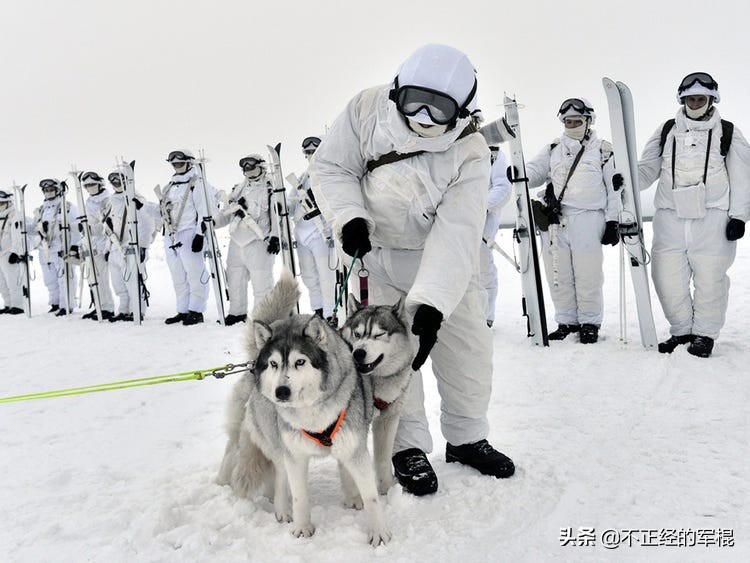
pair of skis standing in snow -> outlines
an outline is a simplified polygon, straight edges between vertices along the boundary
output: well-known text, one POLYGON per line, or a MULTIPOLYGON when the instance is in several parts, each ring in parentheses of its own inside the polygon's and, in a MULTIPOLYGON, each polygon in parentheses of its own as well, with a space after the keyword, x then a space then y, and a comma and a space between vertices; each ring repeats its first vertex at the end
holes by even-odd
MULTIPOLYGON (((669 120, 648 142, 640 166, 640 182, 645 188, 660 176, 655 204, 653 265, 655 287, 670 325, 671 339, 658 345, 659 352, 671 352, 680 344, 689 344, 688 353, 707 358, 724 320, 728 290, 726 272, 734 257, 735 241, 743 235, 750 199, 746 170, 740 169, 748 154, 747 143, 731 124, 720 119, 713 105, 718 99, 718 85, 707 73, 694 73, 684 78, 678 89, 678 100, 682 105, 676 120, 669 120), (691 278, 696 287, 694 297, 690 288, 691 278), (712 132, 717 137, 711 145, 712 132), (734 148, 728 152, 734 138, 734 148)), ((636 156, 632 97, 626 85, 604 78, 610 113, 617 173, 612 177, 615 190, 619 188, 622 205, 618 221, 609 221, 601 242, 613 244, 622 239, 621 260, 627 259, 631 272, 643 346, 649 349, 657 348, 657 341, 651 308, 647 267, 649 259, 645 249, 639 198, 639 163, 636 156)), ((546 322, 536 247, 533 205, 540 205, 528 196, 529 178, 537 171, 524 166, 515 100, 506 99, 506 121, 517 136, 510 141, 513 167, 515 172, 517 225, 515 235, 520 247, 525 311, 529 321, 529 334, 537 345, 547 345, 546 322)), ((549 211, 564 195, 567 179, 561 193, 546 194, 544 212, 536 215, 543 221, 542 230, 550 229, 542 241, 553 246, 560 210, 549 211)), ((621 332, 625 327, 624 274, 621 270, 621 332)), ((551 337, 565 338, 567 325, 561 324, 551 337)), ((585 105, 585 101, 575 99, 564 102, 577 102, 585 105)), ((550 279, 550 264, 546 263, 546 271, 550 279)), ((551 251, 546 246, 545 263, 551 251)), ((584 343, 583 324, 579 326, 584 343)), ((569 169, 575 169, 577 158, 569 169)))

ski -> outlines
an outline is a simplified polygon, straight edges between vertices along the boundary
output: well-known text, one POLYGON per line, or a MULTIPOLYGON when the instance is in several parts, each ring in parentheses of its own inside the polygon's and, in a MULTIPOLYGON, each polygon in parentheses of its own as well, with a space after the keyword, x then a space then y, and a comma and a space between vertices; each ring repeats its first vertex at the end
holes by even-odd
POLYGON ((122 173, 124 180, 126 213, 126 232, 127 240, 119 241, 125 258, 126 265, 125 280, 129 290, 130 299, 135 302, 130 305, 134 324, 141 325, 145 314, 143 307, 146 293, 145 286, 145 278, 140 257, 140 245, 138 229, 138 214, 135 202, 134 160, 128 163, 121 158, 117 163, 117 167, 122 173), (121 244, 125 242, 124 250, 121 244))
POLYGON ((196 164, 200 181, 202 185, 206 208, 206 214, 203 218, 204 237, 208 244, 205 255, 208 260, 215 301, 220 325, 225 325, 226 312, 223 299, 229 300, 225 272, 221 260, 221 254, 214 226, 213 211, 215 204, 215 199, 209 190, 206 178, 205 167, 206 160, 202 150, 196 164))
POLYGON ((636 302, 642 345, 648 349, 656 349, 658 342, 652 312, 648 271, 648 256, 645 248, 638 181, 638 161, 637 157, 633 103, 631 92, 625 84, 605 77, 602 80, 608 102, 614 155, 617 171, 624 177, 624 183, 621 193, 621 207, 619 225, 619 234, 628 258, 636 302))
POLYGON ((267 146, 271 162, 270 167, 271 180, 273 191, 272 203, 274 207, 274 213, 278 223, 279 239, 281 249, 283 265, 288 269, 296 276, 298 272, 293 250, 294 247, 289 217, 280 158, 281 142, 274 147, 267 146))
POLYGON ((66 295, 67 311, 69 315, 73 310, 73 273, 70 254, 71 246, 71 238, 69 218, 69 208, 67 200, 67 182, 60 182, 61 200, 61 228, 60 226, 62 241, 62 265, 66 295))
POLYGON ((522 279, 522 314, 527 317, 527 334, 535 345, 549 346, 541 273, 536 237, 536 230, 532 214, 529 191, 522 146, 517 101, 506 95, 504 99, 505 117, 508 128, 513 132, 513 138, 508 141, 511 163, 521 176, 512 179, 516 216, 516 226, 514 230, 514 238, 519 248, 519 262, 522 279))
POLYGON ((77 218, 78 229, 82 236, 82 245, 83 265, 80 272, 81 280, 86 277, 96 312, 98 323, 103 321, 99 288, 99 277, 94 258, 94 248, 91 233, 91 229, 87 215, 80 176, 80 172, 74 166, 70 174, 73 178, 75 188, 79 214, 77 218), (88 276, 84 276, 84 269, 88 269, 88 276))
POLYGON ((23 252, 22 262, 25 273, 22 291, 24 297, 25 313, 27 317, 31 318, 31 309, 30 286, 31 279, 30 268, 31 257, 29 252, 28 235, 28 227, 26 218, 25 199, 25 190, 28 185, 18 186, 14 181, 13 188, 16 196, 18 209, 20 212, 20 230, 22 238, 23 252))

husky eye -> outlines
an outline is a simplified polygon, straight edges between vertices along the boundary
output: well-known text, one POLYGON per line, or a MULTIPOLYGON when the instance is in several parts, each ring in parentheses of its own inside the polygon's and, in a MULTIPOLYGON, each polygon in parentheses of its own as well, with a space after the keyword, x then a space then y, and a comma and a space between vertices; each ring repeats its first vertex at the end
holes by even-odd
POLYGON ((380 333, 375 333, 372 335, 374 339, 380 338, 386 335, 386 333, 384 332, 378 332, 380 333))
POLYGON ((294 366, 298 368, 301 367, 305 364, 305 360, 303 359, 297 359, 294 366))
POLYGON ((359 339, 360 338, 362 337, 362 332, 357 330, 356 329, 353 333, 354 337, 359 339))
POLYGON ((270 359, 269 364, 273 369, 277 369, 278 368, 278 364, 275 360, 271 360, 270 359))

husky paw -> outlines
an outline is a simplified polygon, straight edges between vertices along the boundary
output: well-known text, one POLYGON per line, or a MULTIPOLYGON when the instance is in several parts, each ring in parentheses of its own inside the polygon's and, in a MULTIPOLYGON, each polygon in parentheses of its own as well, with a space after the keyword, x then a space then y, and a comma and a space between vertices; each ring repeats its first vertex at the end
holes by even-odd
POLYGON ((363 508, 363 501, 359 495, 353 495, 345 498, 344 502, 344 506, 351 509, 360 510, 363 508))
POLYGON ((385 528, 380 529, 373 529, 370 533, 368 538, 370 543, 373 547, 377 547, 379 545, 386 545, 391 539, 392 535, 390 531, 385 528))
POLYGON ((315 533, 315 528, 312 524, 302 525, 298 525, 294 524, 291 531, 292 535, 298 538, 303 537, 310 537, 315 533))
POLYGON ((377 488, 380 495, 386 495, 392 486, 396 483, 395 478, 390 474, 387 478, 383 478, 378 480, 377 488))
POLYGON ((279 510, 280 511, 275 511, 275 516, 277 521, 281 523, 288 523, 292 522, 292 517, 291 513, 287 511, 283 511, 279 510))

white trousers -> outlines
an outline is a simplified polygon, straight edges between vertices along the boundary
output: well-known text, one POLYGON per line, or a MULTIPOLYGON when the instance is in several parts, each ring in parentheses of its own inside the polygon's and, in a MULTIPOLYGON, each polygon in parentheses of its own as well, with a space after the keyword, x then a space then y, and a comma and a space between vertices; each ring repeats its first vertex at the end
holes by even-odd
MULTIPOLYGON (((122 252, 119 248, 113 248, 110 254, 110 258, 109 262, 111 282, 119 301, 118 314, 128 314, 132 312, 132 304, 136 303, 136 299, 141 298, 141 310, 144 315, 147 307, 142 295, 138 296, 134 295, 137 290, 131 280, 131 274, 127 266, 126 259, 122 252)), ((141 266, 144 271, 144 281, 147 276, 145 273, 146 260, 141 266)), ((137 277, 137 271, 132 273, 137 277)))
POLYGON ((493 250, 486 244, 483 241, 480 247, 480 266, 479 279, 480 283, 487 293, 487 299, 486 320, 494 322, 496 302, 498 293, 498 275, 496 266, 494 261, 493 250))
MULTIPOLYGON (((98 253, 94 255, 94 265, 96 269, 98 286, 98 290, 102 311, 114 311, 114 303, 110 281, 109 262, 105 259, 103 254, 98 253)), ((94 280, 92 272, 87 272, 87 279, 85 280, 87 284, 93 283, 94 280)))
POLYGON ((254 303, 258 303, 273 288, 273 266, 276 256, 267 252, 267 241, 256 240, 244 245, 239 245, 234 239, 230 239, 227 255, 227 283, 229 295, 229 315, 244 315, 248 313, 248 283, 252 282, 252 286, 254 303))
POLYGON ((335 291, 336 278, 335 271, 329 267, 329 255, 333 253, 333 249, 328 247, 323 237, 313 237, 304 244, 297 242, 297 255, 299 262, 300 274, 303 282, 308 289, 310 302, 312 310, 323 309, 324 318, 331 317, 336 298, 335 291))
POLYGON ((673 335, 695 334, 716 339, 725 322, 730 282, 727 272, 734 260, 736 252, 736 241, 727 241, 725 233, 728 217, 727 212, 719 209, 707 209, 705 218, 699 219, 679 219, 674 210, 658 209, 653 218, 652 276, 657 294, 673 335), (691 281, 694 289, 691 293, 691 281))
POLYGON ((72 311, 75 307, 75 298, 77 290, 77 277, 76 266, 71 264, 69 267, 69 277, 70 305, 68 302, 68 296, 66 292, 65 269, 63 259, 54 251, 50 251, 48 263, 44 251, 40 248, 39 255, 39 261, 42 271, 43 279, 49 295, 48 301, 49 305, 57 305, 62 309, 66 309, 72 311))
MULTIPOLYGON (((492 386, 492 334, 485 321, 486 293, 474 275, 463 298, 450 317, 444 320, 438 333, 438 340, 430 354, 432 366, 441 400, 441 431, 446 440, 453 445, 471 443, 486 438, 489 432, 487 412, 492 386)), ((414 281, 422 256, 422 251, 386 249, 376 248, 364 256, 364 265, 369 271, 368 286, 371 304, 395 304, 399 298, 406 295, 414 281)), ((414 447, 430 453, 433 445, 424 406, 424 393, 421 373, 415 371, 401 417, 394 446, 394 453, 414 447)), ((413 336, 416 350, 417 338, 413 336)), ((450 283, 448 275, 445 283, 450 283)))
POLYGON ((555 321, 559 324, 588 324, 601 325, 603 314, 603 254, 601 240, 606 224, 603 211, 584 211, 562 217, 557 229, 557 240, 555 244, 551 225, 549 231, 541 233, 543 259, 546 277, 555 310, 555 321))
POLYGON ((10 252, 0 252, 0 291, 5 307, 24 308, 23 285, 24 267, 21 263, 9 264, 9 258, 10 252))
POLYGON ((207 305, 210 277, 207 272, 204 255, 207 243, 204 238, 204 249, 199 252, 192 252, 191 247, 195 232, 192 228, 176 233, 174 239, 175 248, 171 248, 173 239, 167 233, 164 238, 165 255, 172 279, 176 298, 176 308, 178 313, 185 313, 189 311, 204 312, 207 305))

